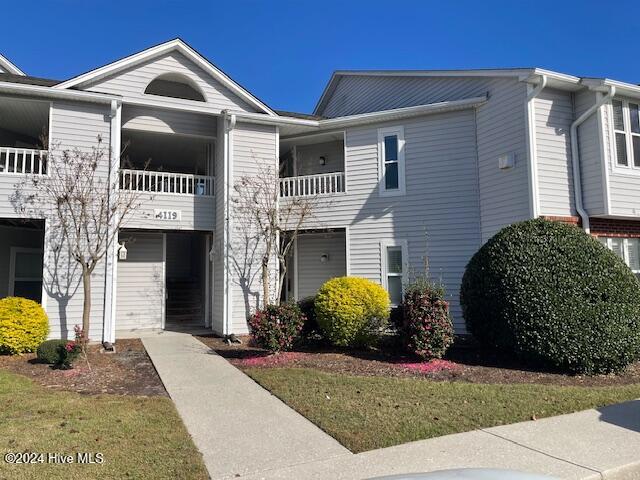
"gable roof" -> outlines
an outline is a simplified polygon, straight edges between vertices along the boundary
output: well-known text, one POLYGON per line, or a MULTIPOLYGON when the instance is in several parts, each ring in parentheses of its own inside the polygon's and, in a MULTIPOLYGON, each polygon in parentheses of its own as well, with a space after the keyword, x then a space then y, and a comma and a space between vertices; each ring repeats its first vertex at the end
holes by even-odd
POLYGON ((53 88, 60 89, 76 88, 91 81, 95 81, 123 70, 148 60, 173 51, 177 51, 189 59, 243 100, 269 115, 278 116, 272 109, 232 79, 226 74, 182 40, 178 38, 157 45, 85 73, 81 74, 54 86, 53 88))
POLYGON ((5 57, 4 56, 0 54, 0 67, 7 72, 11 74, 24 76, 26 74, 21 70, 14 64, 5 57))
POLYGON ((29 76, 22 74, 0 73, 0 82, 7 82, 19 84, 33 85, 49 87, 53 86, 59 83, 61 81, 29 76))
POLYGON ((313 113, 315 115, 322 115, 329 100, 335 91, 341 79, 346 76, 381 77, 513 77, 523 80, 533 76, 544 75, 559 83, 565 83, 569 85, 577 85, 581 82, 579 77, 543 69, 531 67, 521 67, 517 68, 497 69, 492 68, 480 69, 446 70, 340 70, 334 71, 315 107, 313 113))

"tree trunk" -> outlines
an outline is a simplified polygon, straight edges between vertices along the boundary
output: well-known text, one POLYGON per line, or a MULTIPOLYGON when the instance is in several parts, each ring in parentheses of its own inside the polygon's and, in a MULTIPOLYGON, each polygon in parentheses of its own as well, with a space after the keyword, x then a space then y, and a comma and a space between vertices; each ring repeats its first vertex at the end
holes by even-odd
POLYGON ((90 320, 91 300, 91 274, 86 266, 83 265, 82 277, 83 283, 83 311, 82 320, 83 336, 86 341, 89 337, 90 320))
POLYGON ((268 262, 262 262, 262 273, 263 295, 263 307, 266 308, 270 301, 269 296, 269 273, 268 262))

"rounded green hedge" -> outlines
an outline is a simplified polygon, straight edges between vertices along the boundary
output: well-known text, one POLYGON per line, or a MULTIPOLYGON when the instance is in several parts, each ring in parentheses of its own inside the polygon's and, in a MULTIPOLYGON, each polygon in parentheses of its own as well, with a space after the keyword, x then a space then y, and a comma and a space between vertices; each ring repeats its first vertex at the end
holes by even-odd
POLYGON ((39 345, 36 351, 37 359, 43 363, 54 364, 58 362, 60 357, 59 352, 60 347, 64 348, 69 341, 62 339, 51 339, 45 341, 39 345))
POLYGON ((640 356, 640 284, 632 272, 620 258, 578 227, 540 219, 536 219, 510 225, 497 233, 471 259, 463 277, 460 299, 467 328, 480 342, 512 352, 527 360, 539 362, 570 372, 591 374, 618 371, 640 356))
POLYGON ((347 276, 333 278, 324 283, 319 290, 315 298, 315 311, 318 324, 325 338, 335 345, 340 346, 369 346, 375 343, 381 331, 387 324, 390 312, 390 302, 388 292, 380 285, 364 278, 347 276))

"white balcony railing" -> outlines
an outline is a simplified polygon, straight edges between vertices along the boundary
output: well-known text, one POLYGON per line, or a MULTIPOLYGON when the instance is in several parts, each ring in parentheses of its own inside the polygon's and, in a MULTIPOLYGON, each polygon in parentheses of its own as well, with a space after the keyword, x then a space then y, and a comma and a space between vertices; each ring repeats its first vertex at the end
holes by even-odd
POLYGON ((42 150, 8 147, 0 147, 0 175, 5 174, 46 174, 47 170, 47 150, 42 150))
POLYGON ((185 195, 212 196, 214 193, 214 183, 215 177, 189 174, 125 169, 120 169, 120 188, 125 190, 155 193, 164 193, 185 195))
POLYGON ((325 195, 345 192, 345 179, 344 172, 334 172, 332 173, 280 178, 280 197, 285 198, 307 196, 325 195))

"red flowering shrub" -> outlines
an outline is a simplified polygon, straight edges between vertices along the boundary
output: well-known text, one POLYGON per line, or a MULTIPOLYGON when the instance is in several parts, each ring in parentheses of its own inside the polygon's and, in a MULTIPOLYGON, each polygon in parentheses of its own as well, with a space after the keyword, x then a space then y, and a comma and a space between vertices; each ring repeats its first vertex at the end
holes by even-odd
POLYGON ((402 306, 403 317, 399 331, 405 348, 411 353, 425 359, 441 358, 453 341, 453 328, 449 313, 449 305, 445 298, 445 289, 423 279, 406 286, 402 306))
POLYGON ((250 317, 248 321, 252 338, 258 345, 273 352, 278 352, 291 349, 295 343, 300 337, 306 318, 296 303, 283 303, 279 305, 269 305, 265 308, 257 311, 250 317))

